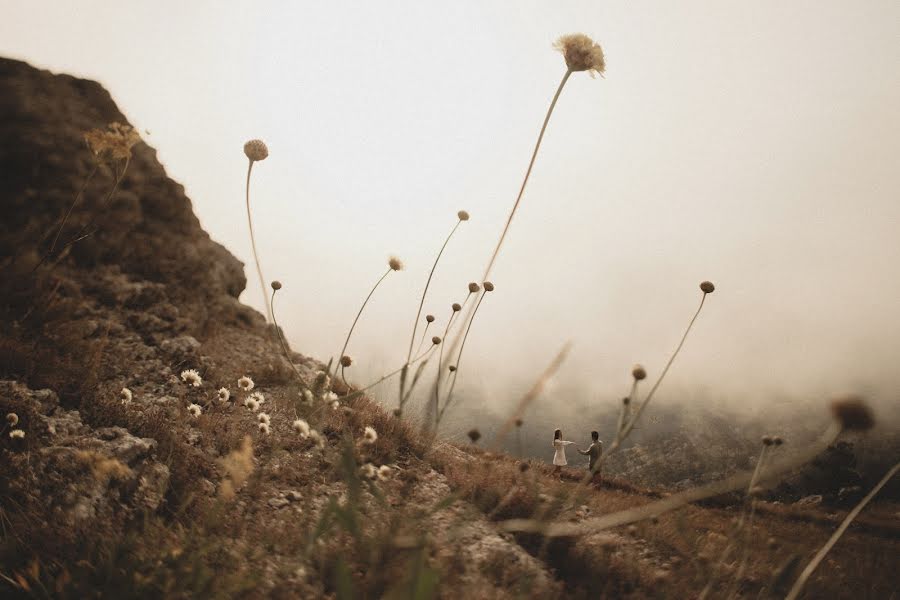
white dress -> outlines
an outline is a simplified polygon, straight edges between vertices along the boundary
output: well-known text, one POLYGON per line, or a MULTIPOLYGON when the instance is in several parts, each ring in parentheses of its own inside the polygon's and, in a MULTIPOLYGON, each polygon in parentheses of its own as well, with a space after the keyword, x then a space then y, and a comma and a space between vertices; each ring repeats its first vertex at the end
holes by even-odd
POLYGON ((567 461, 565 451, 565 446, 572 444, 575 442, 556 439, 552 441, 555 449, 555 452, 553 460, 553 464, 557 466, 567 466, 567 461))

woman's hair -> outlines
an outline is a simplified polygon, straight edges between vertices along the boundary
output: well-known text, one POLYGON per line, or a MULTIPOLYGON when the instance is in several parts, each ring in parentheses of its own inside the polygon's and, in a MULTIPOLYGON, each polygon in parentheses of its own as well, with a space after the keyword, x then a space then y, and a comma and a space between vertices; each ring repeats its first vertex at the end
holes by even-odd
POLYGON ((554 440, 561 439, 561 431, 560 429, 556 429, 554 432, 554 440))

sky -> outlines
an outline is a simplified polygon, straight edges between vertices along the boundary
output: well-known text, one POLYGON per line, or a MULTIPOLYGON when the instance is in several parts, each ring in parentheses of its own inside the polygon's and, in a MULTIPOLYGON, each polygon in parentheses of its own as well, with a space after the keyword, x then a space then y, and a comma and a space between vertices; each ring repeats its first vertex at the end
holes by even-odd
POLYGON ((546 2, 148 2, 0 0, 0 55, 99 81, 156 150, 169 175, 184 185, 204 228, 247 265, 248 287, 241 299, 261 309, 263 302, 253 267, 244 201, 245 140, 263 138, 271 156, 254 167, 251 193, 258 246, 266 277, 284 282, 275 304, 278 318, 295 350, 324 359, 338 352, 355 313, 394 253, 407 267, 388 276, 372 298, 347 350, 356 359, 349 378, 363 384, 403 364, 422 289, 435 256, 462 208, 472 214, 449 242, 424 304, 441 329, 470 282, 480 277, 518 192, 542 119, 566 66, 552 44, 562 34, 584 31, 603 46, 608 61, 604 78, 575 73, 562 92, 525 194, 491 278, 497 287, 480 308, 460 366, 460 388, 473 408, 506 407, 569 340, 573 351, 547 394, 560 405, 615 402, 627 391, 632 364, 644 363, 652 379, 659 373, 700 301, 699 281, 717 284, 658 397, 661 403, 688 397, 763 407, 786 398, 821 399, 856 391, 888 403, 897 399, 900 344, 900 4, 888 1, 546 2))

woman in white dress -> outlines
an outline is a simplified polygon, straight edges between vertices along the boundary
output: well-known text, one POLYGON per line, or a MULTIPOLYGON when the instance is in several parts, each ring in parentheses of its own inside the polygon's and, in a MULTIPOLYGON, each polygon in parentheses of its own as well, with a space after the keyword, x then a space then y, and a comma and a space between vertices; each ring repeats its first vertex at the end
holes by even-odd
POLYGON ((567 460, 565 452, 565 446, 575 443, 571 441, 566 441, 562 439, 561 429, 556 429, 554 433, 553 445, 555 452, 553 460, 553 464, 555 465, 555 472, 558 473, 561 471, 561 467, 567 465, 567 460))

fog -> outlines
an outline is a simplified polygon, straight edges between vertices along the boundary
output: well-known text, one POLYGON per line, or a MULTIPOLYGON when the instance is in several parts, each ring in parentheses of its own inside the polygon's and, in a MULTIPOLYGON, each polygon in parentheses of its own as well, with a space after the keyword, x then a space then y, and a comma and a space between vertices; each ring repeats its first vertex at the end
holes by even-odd
POLYGON ((452 302, 463 301, 467 283, 480 277, 515 198, 546 108, 566 67, 551 43, 561 34, 582 30, 604 46, 608 68, 604 79, 576 72, 562 93, 519 211, 491 277, 497 288, 480 307, 459 372, 463 411, 500 411, 529 386, 567 340, 573 352, 541 401, 566 415, 589 402, 615 402, 628 391, 631 364, 643 363, 652 377, 659 373, 700 301, 699 282, 707 278, 717 284, 656 401, 728 404, 764 415, 768 405, 788 401, 820 402, 837 393, 859 392, 886 407, 897 401, 900 346, 900 70, 900 4, 884 1, 560 3, 457 2, 441 7, 429 3, 47 2, 5 0, 0 6, 0 54, 100 81, 158 154, 170 175, 183 184, 205 229, 247 265, 248 287, 241 299, 259 309, 264 305, 252 264, 244 203, 245 141, 257 137, 269 144, 270 158, 254 167, 251 195, 260 254, 266 277, 285 283, 276 302, 277 316, 295 350, 324 359, 338 353, 351 320, 392 253, 404 259, 406 270, 388 275, 364 314, 347 351, 356 359, 348 377, 363 384, 403 364, 420 295, 432 262, 461 208, 471 212, 444 253, 424 307, 442 330, 452 302))

